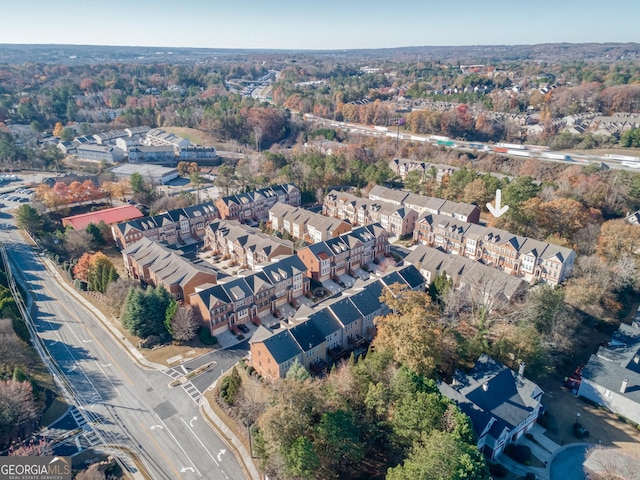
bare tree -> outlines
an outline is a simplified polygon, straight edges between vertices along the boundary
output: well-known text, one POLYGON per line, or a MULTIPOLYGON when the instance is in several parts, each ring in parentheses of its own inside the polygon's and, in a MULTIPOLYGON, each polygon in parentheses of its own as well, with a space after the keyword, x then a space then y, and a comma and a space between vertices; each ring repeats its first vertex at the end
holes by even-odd
POLYGON ((198 321, 191 306, 179 306, 171 322, 171 324, 173 339, 179 342, 185 342, 193 339, 196 335, 199 326, 198 321))
POLYGON ((27 357, 24 351, 24 345, 15 332, 10 319, 0 319, 0 363, 12 370, 17 366, 19 366, 25 363, 27 359, 27 357))
POLYGON ((139 284, 135 280, 122 277, 114 282, 109 283, 107 290, 105 295, 107 299, 107 304, 115 314, 121 311, 130 289, 131 288, 136 286, 139 284))
POLYGON ((638 283, 639 275, 638 266, 634 257, 626 253, 624 253, 618 261, 613 265, 612 269, 614 274, 613 279, 614 284, 617 289, 622 289, 629 286, 633 286, 638 283))
POLYGON ((72 230, 67 233, 64 242, 65 249, 71 258, 79 258, 84 253, 94 248, 94 237, 85 231, 78 231, 72 230))
POLYGON ((37 442, 32 439, 30 441, 15 448, 12 447, 7 453, 8 456, 48 456, 53 454, 53 450, 50 443, 45 439, 42 438, 37 442))
POLYGON ((38 418, 39 411, 34 399, 32 388, 30 382, 18 382, 11 380, 0 381, 0 404, 1 408, 0 423, 0 434, 5 435, 38 418))

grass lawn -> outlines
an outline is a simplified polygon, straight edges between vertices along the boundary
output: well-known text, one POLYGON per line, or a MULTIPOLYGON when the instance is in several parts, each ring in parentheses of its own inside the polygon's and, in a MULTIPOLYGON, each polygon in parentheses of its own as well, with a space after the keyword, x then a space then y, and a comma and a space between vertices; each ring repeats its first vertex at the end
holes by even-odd
POLYGON ((215 145, 216 141, 213 137, 203 132, 193 128, 183 127, 163 127, 163 130, 189 140, 193 143, 199 145, 210 146, 215 145))

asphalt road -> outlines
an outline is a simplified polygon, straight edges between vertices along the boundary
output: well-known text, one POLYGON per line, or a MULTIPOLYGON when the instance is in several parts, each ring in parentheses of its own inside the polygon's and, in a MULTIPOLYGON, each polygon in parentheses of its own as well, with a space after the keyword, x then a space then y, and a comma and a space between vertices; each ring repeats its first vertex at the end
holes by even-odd
MULTIPOLYGON (((49 353, 69 380, 74 401, 80 414, 89 421, 84 427, 83 442, 99 448, 110 446, 123 446, 138 455, 155 479, 240 479, 245 477, 236 459, 201 417, 195 401, 183 388, 168 388, 172 379, 167 374, 139 367, 96 318, 55 280, 51 272, 46 269, 39 254, 23 242, 17 231, 1 228, 0 236, 15 264, 20 266, 22 278, 33 295, 35 303, 33 319, 39 335, 43 339, 49 353)), ((221 373, 216 369, 203 378, 195 377, 203 391, 221 373)), ((238 359, 243 352, 222 354, 221 366, 238 359)))

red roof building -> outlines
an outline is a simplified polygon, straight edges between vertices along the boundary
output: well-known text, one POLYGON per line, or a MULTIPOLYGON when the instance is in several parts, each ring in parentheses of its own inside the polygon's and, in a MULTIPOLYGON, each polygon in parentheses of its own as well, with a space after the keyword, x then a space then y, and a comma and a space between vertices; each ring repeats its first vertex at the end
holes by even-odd
POLYGON ((144 217, 138 208, 132 205, 124 205, 84 214, 67 217, 62 219, 63 226, 70 226, 77 231, 83 231, 88 225, 92 223, 96 225, 103 221, 106 225, 111 225, 144 217))

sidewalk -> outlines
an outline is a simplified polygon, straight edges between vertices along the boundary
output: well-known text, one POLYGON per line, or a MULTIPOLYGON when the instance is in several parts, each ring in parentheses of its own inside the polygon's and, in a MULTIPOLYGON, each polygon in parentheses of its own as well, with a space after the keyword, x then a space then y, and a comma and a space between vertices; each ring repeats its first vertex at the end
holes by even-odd
MULTIPOLYGON (((127 340, 105 315, 94 307, 77 291, 66 283, 51 260, 45 257, 43 261, 47 270, 56 280, 60 286, 73 296, 99 319, 105 331, 118 340, 124 350, 142 367, 161 371, 168 369, 163 365, 148 361, 129 340, 127 340)), ((222 439, 234 453, 249 480, 260 480, 261 478, 251 456, 242 443, 228 426, 216 415, 203 394, 199 403, 199 410, 211 428, 217 432, 222 439)), ((26 286, 22 270, 16 270, 21 273, 16 276, 27 295, 27 304, 29 309, 33 304, 30 290, 26 286)), ((137 479, 144 478, 142 472, 138 471, 132 475, 137 479)), ((230 336, 238 343, 237 339, 229 332, 230 336)), ((228 343, 233 344, 230 337, 228 343)), ((35 255, 35 249, 31 248, 35 255)), ((213 388, 214 384, 208 388, 213 388)))
MULTIPOLYGON (((199 403, 199 408, 203 417, 211 427, 228 446, 234 452, 236 457, 243 468, 248 479, 253 480, 260 480, 261 477, 249 453, 234 433, 216 414, 205 397, 203 393, 199 403)), ((123 346, 138 363, 150 369, 164 370, 168 367, 150 362, 125 338, 121 334, 101 312, 93 309, 91 304, 79 293, 60 278, 58 271, 49 259, 45 258, 47 268, 56 278, 63 287, 98 317, 105 328, 116 338, 120 339, 123 346)), ((224 338, 226 346, 220 342, 223 347, 239 343, 236 337, 230 332, 225 332, 230 338, 224 338)), ((214 388, 215 383, 208 388, 214 388)))
MULTIPOLYGON (((220 437, 234 453, 244 471, 247 478, 251 480, 261 480, 261 476, 256 468, 252 457, 243 444, 230 428, 219 417, 211 407, 203 394, 199 403, 199 408, 201 412, 202 416, 212 429, 216 431, 220 437)), ((209 387, 209 390, 213 389, 218 381, 216 380, 213 385, 209 387)))
POLYGON ((47 269, 55 278, 60 286, 65 289, 68 293, 72 295, 86 308, 93 313, 93 315, 99 319, 102 325, 113 337, 119 341, 127 352, 142 366, 149 369, 160 370, 164 370, 168 367, 160 364, 149 362, 128 339, 122 335, 120 331, 107 319, 103 313, 96 309, 94 309, 92 304, 88 301, 74 288, 68 285, 61 277, 55 266, 51 260, 45 257, 43 260, 47 269))

